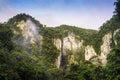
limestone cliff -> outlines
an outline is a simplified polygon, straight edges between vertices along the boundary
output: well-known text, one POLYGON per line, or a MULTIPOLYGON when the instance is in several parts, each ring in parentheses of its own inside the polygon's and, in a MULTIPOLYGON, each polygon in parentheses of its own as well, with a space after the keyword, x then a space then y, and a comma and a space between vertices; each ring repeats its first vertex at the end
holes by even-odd
MULTIPOLYGON (((63 25, 55 28, 49 27, 42 27, 42 29, 40 28, 41 24, 33 18, 27 15, 22 14, 22 15, 15 16, 15 17, 8 22, 9 24, 10 22, 13 26, 14 22, 16 26, 12 29, 14 34, 13 41, 15 43, 23 47, 27 48, 28 51, 34 54, 34 53, 38 53, 36 51, 38 51, 43 48, 41 48, 42 43, 44 39, 44 49, 43 54, 47 55, 47 57, 51 57, 51 63, 54 62, 57 67, 57 68, 64 67, 64 68, 70 64, 74 63, 77 64, 78 64, 85 61, 89 61, 93 63, 94 64, 101 65, 105 66, 107 62, 107 56, 110 52, 112 50, 111 43, 112 45, 112 46, 119 45, 120 45, 120 38, 119 40, 120 35, 120 31, 119 27, 112 27, 109 25, 107 25, 109 22, 101 27, 100 31, 86 29, 80 28, 73 26, 63 25), (100 53, 97 52, 96 48, 97 48, 100 53), (51 50, 51 49, 55 49, 56 50, 51 50), (52 58, 52 57, 54 57, 53 61, 52 58), (56 61, 54 60, 55 58, 56 60, 56 61), (95 45, 98 44, 97 46, 95 45), (22 20, 21 18, 22 16, 22 20), (41 30, 41 34, 40 32, 41 30), (30 49, 31 51, 29 51, 30 49), (16 21, 17 20, 19 21, 16 21), (98 38, 100 39, 97 39, 98 38), (52 44, 49 44, 50 43, 52 44), (56 56, 53 56, 54 55, 56 56)), ((112 21, 110 24, 112 25, 112 21)))
POLYGON ((101 53, 99 57, 101 61, 101 62, 104 66, 107 62, 107 59, 106 61, 107 56, 110 52, 111 51, 111 47, 110 46, 112 37, 112 33, 110 33, 106 34, 102 39, 103 43, 101 46, 101 53))
POLYGON ((91 45, 87 45, 85 48, 85 60, 90 60, 92 57, 97 55, 94 49, 91 45))
POLYGON ((40 30, 38 26, 34 25, 36 24, 34 23, 33 23, 30 19, 26 20, 26 22, 23 20, 21 20, 21 21, 17 23, 17 26, 19 30, 20 31, 14 30, 14 34, 17 36, 20 35, 22 36, 17 37, 16 41, 14 38, 16 44, 24 46, 27 45, 31 44, 35 44, 36 42, 40 43, 42 38, 42 37, 39 33, 40 30))
MULTIPOLYGON (((71 33, 66 37, 62 39, 64 40, 58 39, 54 39, 54 43, 56 46, 58 50, 59 48, 60 52, 60 53, 57 60, 57 66, 59 69, 61 62, 61 55, 68 55, 67 51, 71 51, 75 53, 77 50, 82 48, 83 44, 83 40, 79 41, 80 40, 76 39, 74 34, 72 33, 71 33), (64 49, 61 49, 62 48, 64 49)), ((76 63, 76 62, 73 55, 74 55, 73 53, 70 57, 69 55, 69 63, 76 63)))
MULTIPOLYGON (((110 52, 112 48, 111 47, 112 39, 115 35, 116 33, 120 31, 120 29, 116 29, 118 30, 115 30, 113 34, 111 33, 112 32, 105 34, 102 38, 102 42, 103 42, 101 46, 100 47, 100 51, 101 51, 100 55, 95 52, 95 50, 92 45, 90 45, 84 46, 83 44, 84 40, 80 40, 76 39, 74 34, 72 33, 70 33, 67 37, 63 38, 63 44, 60 39, 54 39, 54 43, 56 47, 60 50, 60 53, 57 60, 57 65, 58 69, 61 63, 61 53, 63 53, 65 55, 69 55, 68 53, 67 51, 69 50, 73 52, 72 53, 71 57, 69 56, 68 61, 69 61, 68 64, 75 63, 79 63, 74 59, 76 58, 75 55, 76 57, 75 53, 77 50, 81 50, 81 48, 84 52, 83 55, 84 53, 85 60, 91 61, 93 64, 96 64, 105 66, 107 62, 106 57, 107 59, 107 56, 110 52), (63 50, 61 50, 61 47, 63 47, 63 50), (113 35, 113 37, 111 36, 113 35), (61 45, 62 44, 64 45, 61 45)), ((116 39, 115 38, 114 41, 116 45, 117 43, 116 39)))

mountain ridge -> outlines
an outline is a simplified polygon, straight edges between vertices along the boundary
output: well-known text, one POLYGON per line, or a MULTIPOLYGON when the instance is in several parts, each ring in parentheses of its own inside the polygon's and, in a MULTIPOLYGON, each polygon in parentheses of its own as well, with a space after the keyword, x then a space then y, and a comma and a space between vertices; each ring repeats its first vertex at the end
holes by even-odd
MULTIPOLYGON (((38 21, 33 18, 29 15, 23 14, 18 14, 12 18, 7 22, 0 25, 1 26, 0 33, 0 44, 1 49, 6 50, 10 50, 10 54, 5 54, 13 57, 12 58, 8 57, 11 60, 15 63, 10 62, 15 66, 16 64, 20 66, 16 66, 14 70, 18 70, 19 74, 15 74, 19 76, 22 78, 25 76, 19 73, 22 73, 23 69, 27 70, 26 75, 30 70, 39 74, 39 71, 46 72, 52 74, 52 72, 50 73, 51 70, 61 72, 67 71, 71 70, 72 67, 77 66, 76 67, 83 64, 87 66, 87 67, 94 66, 93 68, 95 68, 98 66, 106 66, 107 64, 107 57, 114 47, 119 46, 120 44, 119 36, 120 28, 120 23, 117 18, 116 16, 115 16, 101 26, 99 31, 95 30, 79 28, 74 26, 63 25, 56 27, 50 27, 44 26, 38 21), (1 40, 5 39, 4 42, 1 40), (9 35, 5 37, 4 35, 9 35), (18 62, 15 62, 13 61, 17 61, 18 62), (6 40, 9 39, 9 41, 6 40), (10 49, 9 48, 11 45, 10 49)), ((25 80, 27 79, 27 77, 21 80, 25 80)), ((34 79, 30 77, 31 79, 35 80, 37 79, 34 79)), ((31 74, 35 74, 31 72, 30 72, 31 74)), ((9 69, 12 70, 14 69, 9 69)))
MULTIPOLYGON (((70 44, 74 44, 73 43, 77 45, 76 43, 72 42, 69 42, 66 37, 67 37, 71 39, 71 41, 73 37, 74 40, 73 41, 79 40, 78 41, 79 43, 82 39, 83 40, 82 44, 84 47, 84 52, 83 50, 84 58, 88 60, 91 58, 95 56, 97 56, 101 55, 102 50, 101 49, 102 44, 104 43, 104 39, 101 39, 105 36, 107 37, 108 33, 110 35, 107 44, 108 42, 108 46, 112 45, 111 44, 112 35, 113 33, 114 35, 114 30, 117 30, 117 28, 111 30, 111 29, 109 29, 110 27, 108 25, 109 32, 103 30, 107 30, 107 27, 106 25, 108 24, 112 25, 112 23, 116 20, 117 20, 113 15, 113 18, 111 18, 111 21, 109 21, 102 26, 99 31, 94 30, 90 29, 79 28, 74 26, 62 25, 61 25, 57 27, 43 27, 43 25, 39 23, 40 22, 36 20, 29 15, 23 14, 19 14, 15 16, 8 21, 8 23, 15 23, 17 22, 17 21, 14 20, 18 20, 18 22, 23 21, 24 21, 23 26, 24 25, 23 27, 28 27, 26 26, 24 24, 29 20, 35 24, 35 26, 34 26, 31 24, 32 26, 30 27, 34 27, 39 26, 38 27, 40 26, 40 31, 37 27, 35 31, 37 31, 37 35, 33 35, 34 37, 30 41, 34 43, 33 41, 37 41, 35 39, 35 36, 39 35, 40 33, 43 38, 47 38, 51 41, 51 45, 54 45, 52 46, 57 47, 57 44, 61 45, 64 45, 65 43, 69 48, 70 45, 70 44), (53 44, 56 42, 55 39, 61 39, 58 41, 63 41, 62 42, 59 43, 53 44), (85 57, 85 53, 86 54, 91 55, 90 57, 89 55, 89 59, 87 59, 87 56, 87 55, 85 57), (89 47, 92 52, 93 53, 89 53, 89 47), (64 42, 65 37, 66 39, 66 41, 65 42, 64 42), (67 45, 66 42, 67 42, 69 43, 67 45), (85 50, 88 50, 87 53, 85 50), (104 34, 103 36, 103 32, 105 32, 104 34), (98 42, 99 40, 99 44, 97 44, 98 42), (64 44, 61 43, 63 42, 64 44), (103 27, 104 25, 105 27, 103 27), (112 34, 111 33, 112 31, 112 34), (72 34, 74 35, 71 35, 72 34)), ((105 60, 108 53, 109 53, 111 48, 109 48, 107 53, 105 53, 103 52, 104 55, 106 55, 105 58, 105 60)), ((59 48, 55 49, 58 50, 56 49, 60 50, 62 53, 66 53, 66 51, 61 51, 61 49, 59 48)), ((24 35, 28 36, 29 35, 22 32, 24 37, 24 35)), ((41 40, 41 43, 43 43, 45 42, 41 40)), ((103 62, 102 64, 106 65, 106 61, 105 64, 103 62)), ((28 33, 32 34, 34 33, 26 32, 28 33)), ((70 48, 67 49, 70 50, 68 49, 72 50, 70 48)), ((30 29, 33 31, 35 30, 30 29)), ((21 41, 23 42, 26 40, 21 41)), ((29 24, 28 28, 30 26, 29 24)), ((17 23, 18 25, 19 23, 17 23)), ((40 44, 39 46, 41 46, 40 44)), ((78 49, 80 49, 79 47, 78 49)), ((43 52, 45 52, 44 50, 43 52)), ((62 49, 62 46, 61 47, 62 49)))

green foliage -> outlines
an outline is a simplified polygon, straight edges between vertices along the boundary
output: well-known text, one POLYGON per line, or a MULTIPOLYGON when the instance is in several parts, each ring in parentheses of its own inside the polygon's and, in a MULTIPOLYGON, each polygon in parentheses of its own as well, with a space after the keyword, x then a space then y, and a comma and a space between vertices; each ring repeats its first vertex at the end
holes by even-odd
POLYGON ((16 73, 14 69, 15 69, 15 66, 13 58, 12 60, 11 52, 14 48, 15 47, 12 41, 13 34, 9 26, 5 24, 0 24, 0 79, 3 80, 9 80, 7 79, 11 80, 16 79, 19 77, 17 73, 16 73))
MULTIPOLYGON (((71 33, 75 34, 76 39, 80 40, 84 40, 83 44, 86 46, 87 45, 93 45, 94 48, 97 54, 100 54, 101 53, 100 48, 103 43, 102 39, 104 36, 106 34, 111 32, 112 34, 112 38, 113 36, 114 31, 120 28, 120 23, 117 17, 118 16, 113 16, 110 20, 103 24, 103 26, 101 26, 99 31, 87 29, 79 28, 74 26, 62 25, 58 27, 52 28, 54 27, 48 27, 50 28, 45 27, 43 30, 43 36, 47 34, 47 33, 50 34, 46 36, 49 36, 51 38, 55 38, 64 39, 62 38, 69 36, 67 35, 71 33)), ((111 47, 115 47, 113 46, 115 45, 113 40, 110 41, 112 41, 111 46, 111 47)))
POLYGON ((115 7, 115 12, 119 19, 120 19, 120 0, 118 0, 114 3, 115 7))
POLYGON ((118 31, 114 37, 115 40, 117 44, 115 44, 119 46, 120 44, 120 31, 118 31))
MULTIPOLYGON (((84 49, 85 48, 81 47, 82 48, 75 51, 70 50, 66 50, 67 55, 65 56, 67 56, 67 60, 70 60, 71 56, 74 56, 74 61, 78 63, 79 64, 80 64, 85 61, 85 57, 84 54, 85 56, 84 52, 85 54, 84 49)), ((67 61, 66 64, 67 62, 66 66, 67 65, 72 62, 67 61)))
POLYGON ((0 80, 38 80, 36 79, 46 80, 47 77, 45 72, 46 68, 44 62, 43 64, 43 60, 40 55, 35 55, 36 51, 30 51, 33 52, 32 54, 28 53, 28 52, 25 48, 18 46, 17 45, 13 43, 13 39, 14 35, 12 29, 12 25, 4 24, 0 24, 0 80))
MULTIPOLYGON (((84 40, 85 41, 84 45, 87 45, 92 44, 93 39, 92 41, 93 37, 92 39, 93 35, 95 35, 99 32, 95 30, 86 29, 80 28, 74 26, 62 25, 60 27, 56 27, 55 30, 61 29, 59 31, 59 33, 58 31, 56 35, 61 33, 64 37, 68 36, 69 33, 73 33, 77 36, 79 36, 78 40, 79 39, 80 40, 84 40), (88 44, 88 42, 89 42, 89 43, 88 44)), ((77 37, 76 36, 76 38, 77 38, 77 37)))
POLYGON ((8 24, 10 25, 14 25, 14 26, 18 24, 18 22, 23 21, 21 20, 27 21, 29 18, 34 24, 35 22, 35 25, 40 27, 41 28, 44 26, 38 22, 40 21, 35 20, 34 18, 27 14, 23 13, 20 14, 16 14, 18 15, 12 17, 12 18, 9 19, 8 24))
MULTIPOLYGON (((113 32, 118 29, 120 28, 120 24, 119 20, 117 16, 115 16, 101 26, 99 31, 86 29, 80 28, 74 26, 62 25, 58 27, 52 28, 54 27, 42 27, 43 25, 41 24, 36 20, 30 16, 25 14, 19 14, 11 18, 7 23, 1 24, 0 25, 0 80, 119 80, 120 78, 120 73, 119 75, 120 69, 120 45, 120 36, 120 32, 117 32, 115 36, 113 36, 113 32), (76 51, 77 52, 67 51, 67 55, 62 55, 62 64, 60 64, 64 67, 65 65, 65 68, 61 70, 62 69, 57 69, 55 65, 56 60, 60 52, 56 47, 54 44, 54 39, 59 38, 61 41, 71 33, 75 34, 75 38, 78 40, 84 40, 84 46, 89 45, 93 45, 93 46, 98 54, 100 53, 100 47, 102 44, 102 37, 109 32, 111 32, 113 37, 112 40, 111 47, 114 48, 108 56, 108 63, 106 67, 97 66, 93 65, 90 61, 85 61, 84 56, 84 48, 76 51), (22 20, 26 21, 27 19, 31 19, 35 24, 41 28, 41 32, 40 33, 43 37, 42 45, 41 47, 38 43, 32 44, 26 49, 26 47, 16 45, 13 40, 18 38, 23 35, 19 34, 20 35, 13 34, 13 30, 15 30, 21 33, 17 26, 17 23, 22 20), (79 62, 77 64, 73 64, 66 66, 68 63, 67 58, 72 55, 76 56, 75 57, 75 61, 79 62), (113 39, 115 39, 117 43, 118 43, 116 48, 115 44, 113 39)), ((118 3, 117 2, 116 7, 117 8, 118 7, 118 3)))
POLYGON ((64 80, 63 75, 63 71, 59 69, 55 68, 52 68, 47 70, 48 80, 64 80))
POLYGON ((101 26, 99 31, 94 40, 95 40, 95 44, 92 46, 94 47, 96 52, 99 54, 100 54, 101 50, 100 52, 100 47, 103 43, 102 38, 103 38, 105 34, 110 33, 112 33, 112 36, 111 43, 112 41, 111 46, 113 48, 115 44, 113 40, 113 35, 114 31, 120 28, 119 24, 120 26, 120 23, 117 16, 113 16, 112 18, 101 26))
POLYGON ((77 50, 75 54, 76 61, 80 64, 81 63, 84 61, 85 61, 85 55, 84 57, 85 53, 84 48, 80 48, 82 49, 77 50))
POLYGON ((41 52, 47 62, 51 65, 52 64, 53 65, 55 63, 56 59, 57 58, 59 54, 59 50, 57 50, 57 49, 53 42, 54 35, 50 34, 53 32, 52 29, 46 28, 42 31, 44 32, 43 35, 43 39, 42 43, 43 41, 42 46, 42 51, 41 52))
POLYGON ((86 63, 88 64, 84 63, 79 65, 77 64, 71 64, 70 69, 69 68, 68 72, 66 72, 65 76, 65 80, 93 80, 92 77, 92 71, 94 68, 92 64, 90 64, 86 63))
POLYGON ((61 40, 66 37, 69 36, 67 35, 71 33, 75 34, 75 38, 79 40, 84 40, 83 44, 86 46, 87 45, 93 45, 95 48, 97 53, 97 51, 100 50, 100 49, 97 50, 96 46, 97 47, 100 47, 100 45, 97 45, 95 44, 99 42, 97 41, 101 41, 97 39, 100 38, 96 36, 98 36, 98 31, 97 30, 93 30, 80 28, 73 26, 66 25, 62 25, 54 28, 52 27, 45 27, 42 29, 42 33, 44 37, 45 35, 50 38, 52 39, 55 38, 53 39, 57 38, 61 39, 61 40))
POLYGON ((0 40, 1 44, 0 47, 3 48, 4 48, 10 51, 14 48, 12 40, 13 34, 13 33, 9 26, 5 24, 1 24, 0 27, 0 40))
POLYGON ((118 46, 114 48, 108 56, 107 58, 108 60, 107 68, 110 76, 110 79, 108 80, 119 80, 120 78, 120 63, 119 65, 120 61, 120 46, 119 48, 118 46))

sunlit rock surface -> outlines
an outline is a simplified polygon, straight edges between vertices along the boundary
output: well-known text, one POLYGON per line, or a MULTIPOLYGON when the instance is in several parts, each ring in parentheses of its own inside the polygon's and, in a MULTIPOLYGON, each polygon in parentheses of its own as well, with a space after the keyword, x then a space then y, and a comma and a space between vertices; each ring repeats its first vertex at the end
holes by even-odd
POLYGON ((102 39, 103 43, 101 46, 101 51, 100 58, 103 65, 106 65, 107 61, 106 59, 108 54, 110 53, 111 49, 110 45, 111 43, 112 33, 110 33, 106 34, 102 39))
MULTIPOLYGON (((18 23, 19 24, 16 26, 20 28, 23 39, 23 45, 25 45, 31 43, 32 44, 36 42, 40 42, 42 37, 39 33, 40 30, 38 26, 36 26, 29 18, 26 22, 23 20, 18 23)), ((21 44, 22 44, 22 43, 21 42, 21 44)))
POLYGON ((90 60, 92 57, 97 55, 93 47, 89 45, 85 47, 85 60, 90 60))

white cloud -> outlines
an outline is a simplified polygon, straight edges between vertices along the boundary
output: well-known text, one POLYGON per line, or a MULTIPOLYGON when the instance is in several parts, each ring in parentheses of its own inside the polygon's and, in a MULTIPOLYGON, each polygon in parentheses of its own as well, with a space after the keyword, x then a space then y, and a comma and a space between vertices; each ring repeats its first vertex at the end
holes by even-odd
POLYGON ((39 12, 36 13, 38 14, 34 13, 33 16, 35 17, 42 23, 47 25, 48 26, 58 26, 62 24, 64 24, 76 26, 90 29, 98 29, 101 25, 112 17, 112 15, 113 15, 111 10, 103 11, 104 12, 92 11, 88 13, 86 12, 78 12, 78 13, 70 11, 63 11, 59 12, 59 11, 52 10, 48 11, 50 10, 45 11, 47 10, 43 10, 43 13, 39 12))
POLYGON ((98 8, 87 11, 87 10, 85 11, 84 9, 78 10, 73 9, 69 10, 65 9, 61 10, 63 9, 58 10, 53 8, 54 9, 39 9, 35 10, 29 9, 22 9, 18 11, 14 6, 14 8, 6 2, 8 1, 6 0, 0 0, 0 22, 2 22, 6 21, 13 16, 14 16, 19 13, 25 13, 29 14, 37 19, 43 24, 47 25, 48 26, 58 26, 62 24, 72 25, 75 26, 91 29, 98 29, 101 25, 112 17, 112 14, 114 9, 110 9, 110 10, 106 8, 106 9, 104 8, 100 10, 98 10, 98 8))

